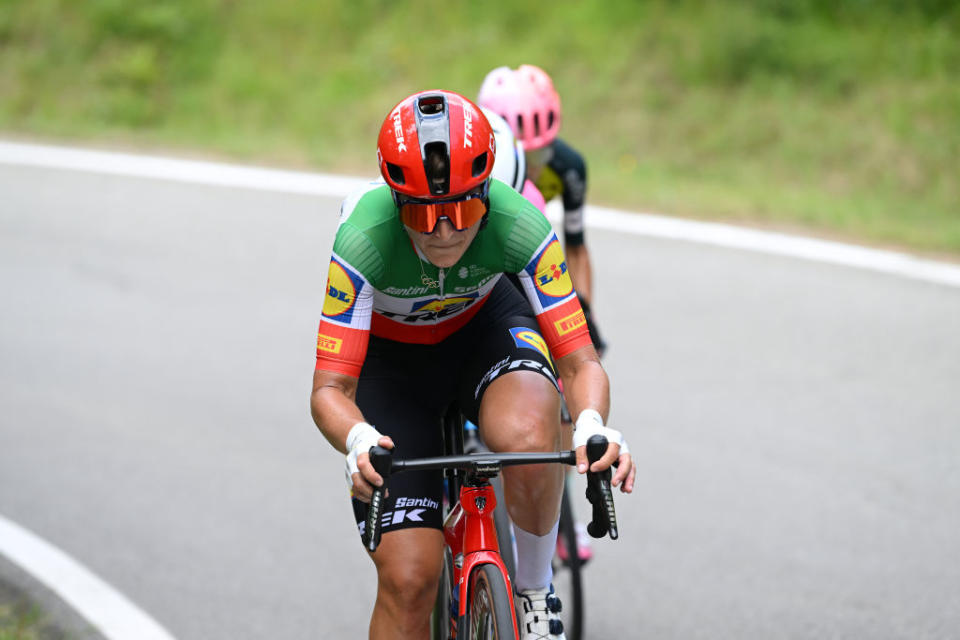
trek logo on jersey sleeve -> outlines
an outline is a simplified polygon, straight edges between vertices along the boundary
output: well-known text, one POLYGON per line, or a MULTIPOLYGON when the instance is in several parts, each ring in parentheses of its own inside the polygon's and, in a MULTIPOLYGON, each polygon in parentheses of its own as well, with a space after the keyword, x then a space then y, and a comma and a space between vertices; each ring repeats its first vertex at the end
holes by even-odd
POLYGON ((536 331, 525 327, 516 327, 509 330, 517 347, 533 349, 541 353, 552 366, 552 361, 549 350, 545 341, 541 335, 536 331))
POLYGON ((531 278, 541 305, 546 309, 564 300, 573 293, 573 287, 561 246, 556 236, 552 234, 551 238, 539 252, 528 264, 525 270, 531 278))
POLYGON ((329 268, 326 295, 322 311, 322 315, 327 318, 344 323, 349 324, 352 319, 357 296, 364 283, 363 277, 356 273, 349 267, 335 257, 332 257, 329 268))

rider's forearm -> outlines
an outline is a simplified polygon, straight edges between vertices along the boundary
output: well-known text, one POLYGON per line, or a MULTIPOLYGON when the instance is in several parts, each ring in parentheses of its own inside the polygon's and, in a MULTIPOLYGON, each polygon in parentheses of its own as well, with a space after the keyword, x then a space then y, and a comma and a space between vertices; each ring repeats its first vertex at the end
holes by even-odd
POLYGON ((557 360, 557 368, 564 385, 564 397, 571 415, 575 420, 584 409, 594 409, 606 421, 609 410, 609 380, 592 345, 587 345, 557 360))
POLYGON ((565 251, 568 270, 572 280, 574 287, 581 299, 586 301, 587 304, 592 304, 592 271, 589 253, 586 245, 582 244, 575 246, 568 246, 565 251))
POLYGON ((364 417, 354 401, 357 382, 342 379, 336 380, 324 379, 323 375, 317 375, 311 397, 311 413, 316 425, 332 446, 342 453, 346 453, 346 442, 347 436, 353 426, 360 422, 364 422, 364 417))

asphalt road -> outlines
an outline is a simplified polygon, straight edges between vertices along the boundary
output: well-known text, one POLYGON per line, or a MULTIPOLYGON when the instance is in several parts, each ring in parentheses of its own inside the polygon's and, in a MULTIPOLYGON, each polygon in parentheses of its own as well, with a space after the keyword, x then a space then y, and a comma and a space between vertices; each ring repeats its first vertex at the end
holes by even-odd
MULTIPOLYGON (((355 534, 342 475, 342 460, 316 431, 307 413, 316 332, 338 203, 328 199, 0 165, 0 512, 73 555, 147 611, 181 640, 364 638, 375 578, 355 534)), ((635 495, 618 500, 622 539, 597 543, 587 577, 590 638, 951 638, 960 625, 960 289, 790 259, 593 230, 598 315, 611 346, 606 363, 613 382, 612 424, 627 433, 640 468, 635 495)))

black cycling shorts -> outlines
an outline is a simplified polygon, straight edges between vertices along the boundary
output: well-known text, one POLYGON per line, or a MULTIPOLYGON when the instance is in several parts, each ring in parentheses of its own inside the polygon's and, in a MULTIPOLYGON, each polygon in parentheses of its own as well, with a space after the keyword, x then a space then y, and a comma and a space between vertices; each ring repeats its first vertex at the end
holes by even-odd
MULTIPOLYGON (((403 459, 443 455, 442 422, 448 408, 455 405, 464 416, 476 423, 483 393, 493 380, 511 371, 526 370, 538 372, 558 387, 554 367, 528 302, 505 278, 501 278, 477 314, 462 328, 442 342, 432 345, 403 343, 371 336, 358 384, 356 400, 366 420, 395 442, 394 457, 403 459)), ((382 532, 411 527, 442 528, 442 471, 410 471, 391 476, 382 524, 382 532)), ((367 504, 353 498, 354 512, 361 535, 365 524, 367 504)))

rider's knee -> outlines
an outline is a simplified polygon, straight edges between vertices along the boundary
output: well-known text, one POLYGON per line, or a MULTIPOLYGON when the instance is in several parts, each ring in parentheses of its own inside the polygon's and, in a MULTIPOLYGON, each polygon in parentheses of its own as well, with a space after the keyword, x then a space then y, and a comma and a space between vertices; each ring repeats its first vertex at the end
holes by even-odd
POLYGON ((559 423, 560 400, 557 391, 546 378, 527 372, 506 375, 493 383, 484 396, 480 408, 481 434, 492 449, 529 452, 558 450, 559 442, 559 423))
POLYGON ((526 452, 555 451, 559 445, 559 421, 551 420, 549 415, 540 415, 532 415, 513 420, 503 429, 509 436, 511 450, 526 452))
POLYGON ((439 569, 416 562, 397 561, 381 567, 378 573, 379 596, 388 600, 394 609, 410 613, 415 615, 425 610, 429 611, 434 604, 439 576, 439 569))

